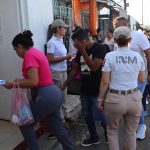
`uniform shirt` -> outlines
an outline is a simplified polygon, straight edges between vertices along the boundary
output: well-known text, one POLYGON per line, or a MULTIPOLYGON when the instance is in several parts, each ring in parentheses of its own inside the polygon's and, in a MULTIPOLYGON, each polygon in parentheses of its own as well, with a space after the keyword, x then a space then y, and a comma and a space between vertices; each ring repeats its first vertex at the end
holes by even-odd
MULTIPOLYGON (((75 62, 79 65, 81 74, 81 86, 80 90, 81 94, 88 95, 98 95, 99 91, 99 87, 101 79, 102 74, 101 70, 102 66, 101 66, 95 71, 91 71, 91 69, 87 66, 83 57, 78 51, 75 59, 75 62)), ((93 61, 94 58, 98 58, 103 60, 106 54, 106 49, 105 51, 106 47, 103 45, 101 45, 96 43, 88 50, 87 51, 87 52, 89 56, 93 61)))
POLYGON ((74 45, 74 43, 71 37, 72 36, 71 34, 69 41, 69 53, 74 54, 76 54, 78 50, 77 49, 74 45))
MULTIPOLYGON (((67 48, 66 50, 65 46, 63 42, 63 41, 62 37, 61 39, 54 36, 48 41, 47 46, 47 53, 53 54, 55 58, 60 57, 66 56, 67 52, 67 48)), ((67 62, 65 59, 64 61, 53 64, 50 64, 51 71, 53 72, 58 71, 56 72, 61 71, 66 71, 67 69, 67 62)))
POLYGON ((147 67, 147 62, 144 51, 145 50, 149 48, 150 48, 150 44, 147 38, 143 32, 136 31, 132 31, 131 35, 131 39, 132 39, 129 46, 130 46, 131 50, 138 52, 142 57, 145 63, 145 67, 147 67))
MULTIPOLYGON (((129 45, 129 46, 131 49, 132 50, 138 52, 142 57, 144 61, 145 65, 146 69, 147 67, 147 62, 144 51, 145 50, 149 48, 150 48, 150 44, 147 38, 144 34, 143 32, 136 31, 132 31, 131 34, 131 41, 129 45)), ((118 47, 116 43, 115 42, 114 49, 115 50, 117 50, 118 47)))
POLYGON ((109 86, 110 89, 122 90, 126 90, 133 89, 137 87, 137 82, 139 71, 144 71, 145 69, 145 65, 143 60, 139 53, 133 51, 132 52, 130 48, 126 47, 122 48, 118 48, 117 51, 115 51, 111 52, 106 55, 105 60, 104 67, 103 65, 102 71, 107 72, 111 72, 109 86))
POLYGON ((25 54, 23 60, 22 68, 22 72, 24 77, 27 78, 27 73, 28 69, 33 68, 37 68, 38 70, 39 82, 38 87, 42 86, 46 86, 52 84, 53 84, 52 75, 49 68, 49 64, 47 59, 45 55, 40 51, 34 48, 30 48, 25 54))

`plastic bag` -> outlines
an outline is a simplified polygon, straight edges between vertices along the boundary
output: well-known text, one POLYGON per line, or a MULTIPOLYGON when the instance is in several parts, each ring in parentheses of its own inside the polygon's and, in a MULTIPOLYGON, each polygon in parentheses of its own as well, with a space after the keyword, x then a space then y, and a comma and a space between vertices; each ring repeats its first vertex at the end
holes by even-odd
POLYGON ((29 102, 29 99, 28 101, 26 90, 19 87, 18 83, 14 82, 14 85, 12 91, 12 97, 11 114, 11 122, 14 124, 16 124, 20 126, 31 124, 34 122, 34 121, 32 113, 29 102))

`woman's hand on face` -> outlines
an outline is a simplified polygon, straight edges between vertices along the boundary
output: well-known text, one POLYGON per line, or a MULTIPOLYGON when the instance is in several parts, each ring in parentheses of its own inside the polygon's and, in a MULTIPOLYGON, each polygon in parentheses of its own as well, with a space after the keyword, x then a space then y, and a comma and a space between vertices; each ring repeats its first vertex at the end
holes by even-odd
POLYGON ((10 89, 13 88, 13 82, 6 81, 6 83, 2 86, 5 87, 6 89, 10 89))

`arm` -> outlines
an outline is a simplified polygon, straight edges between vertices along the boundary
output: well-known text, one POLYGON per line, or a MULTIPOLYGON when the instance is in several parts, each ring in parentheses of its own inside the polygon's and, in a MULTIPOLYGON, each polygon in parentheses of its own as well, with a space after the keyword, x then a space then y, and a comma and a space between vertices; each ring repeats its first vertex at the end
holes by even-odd
POLYGON ((50 64, 53 64, 61 62, 65 60, 70 60, 72 56, 70 55, 68 55, 60 57, 54 57, 54 55, 50 53, 48 53, 47 56, 47 58, 50 64))
POLYGON ((150 73, 150 48, 149 48, 144 51, 147 59, 148 70, 150 73))
POLYGON ((91 59, 88 55, 85 49, 81 43, 77 40, 74 41, 75 45, 80 52, 83 57, 85 61, 85 62, 92 71, 95 71, 102 65, 103 61, 103 60, 99 58, 94 58, 94 60, 91 59))
POLYGON ((102 78, 100 86, 99 97, 99 107, 101 111, 103 108, 103 99, 109 84, 110 76, 110 72, 103 72, 102 78))
POLYGON ((140 71, 138 77, 138 81, 139 81, 143 83, 145 80, 145 71, 140 71))
POLYGON ((79 68, 78 64, 74 63, 72 65, 72 69, 68 77, 67 78, 67 79, 63 84, 61 87, 62 91, 63 90, 67 87, 68 83, 69 85, 70 83, 75 77, 79 70, 79 68))
MULTIPOLYGON (((39 82, 38 71, 38 69, 36 68, 30 68, 29 70, 28 68, 27 74, 28 78, 22 79, 16 79, 16 81, 18 81, 20 87, 23 88, 33 88, 37 86, 39 82)), ((8 80, 4 86, 5 88, 9 89, 13 88, 13 82, 8 82, 8 80)))
POLYGON ((96 58, 95 58, 92 60, 88 55, 84 48, 82 48, 81 53, 85 61, 85 62, 92 71, 95 71, 102 65, 103 61, 102 59, 96 58))

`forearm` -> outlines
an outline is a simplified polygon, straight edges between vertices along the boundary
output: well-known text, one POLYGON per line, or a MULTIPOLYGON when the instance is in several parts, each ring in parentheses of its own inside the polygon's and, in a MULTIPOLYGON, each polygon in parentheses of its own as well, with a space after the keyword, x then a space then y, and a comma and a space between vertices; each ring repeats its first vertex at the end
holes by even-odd
POLYGON ((67 79, 63 84, 64 88, 66 88, 71 82, 75 77, 77 73, 77 71, 74 71, 72 70, 67 79))
POLYGON ((16 80, 19 85, 20 88, 33 88, 37 86, 38 85, 38 81, 33 80, 25 78, 26 79, 18 79, 16 80))
POLYGON ((108 88, 108 83, 104 83, 103 80, 100 85, 99 98, 103 99, 108 88))
POLYGON ((63 57, 55 57, 52 59, 48 59, 50 64, 53 64, 61 62, 65 60, 66 60, 65 56, 61 56, 63 57))
POLYGON ((94 61, 90 58, 85 50, 84 49, 81 53, 85 61, 85 62, 91 70, 97 70, 97 67, 96 69, 94 61))

